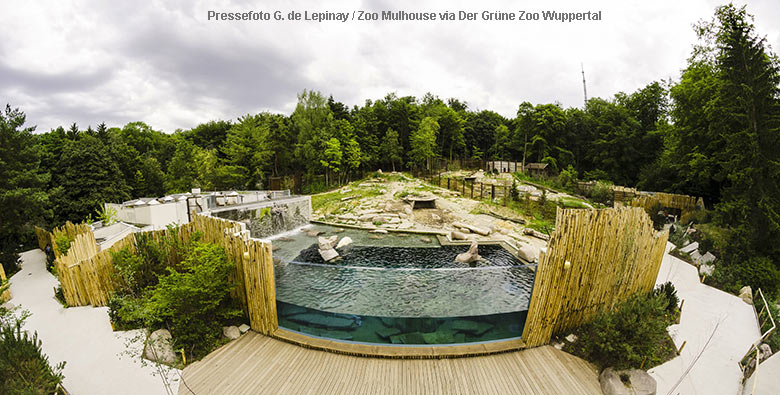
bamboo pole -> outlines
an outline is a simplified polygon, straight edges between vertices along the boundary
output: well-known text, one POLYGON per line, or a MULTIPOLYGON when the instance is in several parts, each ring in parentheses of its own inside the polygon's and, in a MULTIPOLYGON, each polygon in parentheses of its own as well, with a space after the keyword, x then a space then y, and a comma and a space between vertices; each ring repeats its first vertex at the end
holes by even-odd
POLYGON ((655 233, 648 215, 640 208, 630 208, 595 210, 568 210, 557 208, 556 229, 551 238, 546 252, 541 254, 534 284, 533 293, 523 335, 523 339, 528 346, 537 346, 547 343, 553 334, 568 330, 585 323, 603 309, 611 309, 634 294, 652 290, 662 260, 668 232, 655 233))

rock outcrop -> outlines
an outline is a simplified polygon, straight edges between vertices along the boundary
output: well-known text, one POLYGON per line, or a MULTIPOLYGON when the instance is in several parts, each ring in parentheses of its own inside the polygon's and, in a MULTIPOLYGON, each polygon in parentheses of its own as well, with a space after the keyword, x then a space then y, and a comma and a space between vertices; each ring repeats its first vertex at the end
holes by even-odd
POLYGON ((172 347, 172 337, 169 331, 165 329, 158 329, 150 334, 144 345, 143 358, 151 361, 169 365, 175 364, 178 360, 177 356, 172 347))
POLYGON ((223 327, 223 335, 228 338, 232 340, 234 340, 240 337, 241 333, 240 329, 236 326, 225 326, 227 327, 223 327))
POLYGON ((611 368, 607 368, 599 375, 599 380, 602 391, 605 395, 655 395, 657 390, 657 384, 654 378, 644 370, 634 369, 623 371, 616 371, 611 368), (621 377, 627 378, 625 383, 621 377))

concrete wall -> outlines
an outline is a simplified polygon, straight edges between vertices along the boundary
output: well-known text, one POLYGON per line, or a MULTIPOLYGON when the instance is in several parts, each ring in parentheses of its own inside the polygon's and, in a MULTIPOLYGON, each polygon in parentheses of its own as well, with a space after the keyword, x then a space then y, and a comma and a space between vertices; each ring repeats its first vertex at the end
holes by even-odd
POLYGON ((309 196, 301 196, 292 198, 259 202, 254 204, 244 205, 237 207, 229 207, 212 210, 211 215, 217 217, 246 223, 252 237, 262 238, 293 229, 310 222, 312 212, 311 205, 311 200, 309 196))
POLYGON ((181 224, 188 223, 187 204, 186 200, 177 202, 163 203, 162 204, 131 207, 126 207, 119 204, 106 203, 106 207, 115 209, 117 213, 117 219, 120 221, 135 224, 150 225, 155 229, 161 229, 170 224, 181 224))

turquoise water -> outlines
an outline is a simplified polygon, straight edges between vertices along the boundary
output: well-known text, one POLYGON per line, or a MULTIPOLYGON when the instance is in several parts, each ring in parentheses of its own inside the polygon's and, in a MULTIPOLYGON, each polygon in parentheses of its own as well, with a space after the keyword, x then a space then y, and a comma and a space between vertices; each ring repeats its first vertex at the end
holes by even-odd
MULTIPOLYGON (((500 246, 479 246, 479 252, 485 259, 474 267, 454 262, 454 256, 467 250, 469 246, 420 245, 420 235, 396 236, 378 239, 363 231, 350 231, 354 244, 340 251, 342 259, 335 263, 323 263, 316 250, 316 238, 303 233, 290 235, 283 253, 274 256, 282 255, 282 262, 275 266, 277 305, 280 327, 316 336, 347 341, 390 344, 448 344, 478 342, 520 337, 524 325, 536 270, 525 265, 500 246)), ((324 227, 327 232, 336 229, 324 227)))

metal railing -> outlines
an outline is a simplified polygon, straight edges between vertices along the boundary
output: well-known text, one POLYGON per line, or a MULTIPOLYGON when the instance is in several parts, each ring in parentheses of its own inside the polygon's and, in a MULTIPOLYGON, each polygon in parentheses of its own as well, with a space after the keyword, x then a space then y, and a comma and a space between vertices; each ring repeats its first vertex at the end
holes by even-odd
MULTIPOLYGON (((742 373, 742 379, 743 383, 758 369, 761 353, 759 347, 776 329, 776 323, 763 293, 759 288, 755 294, 760 294, 763 304, 763 306, 759 312, 757 312, 757 316, 759 327, 759 331, 763 327, 767 320, 772 324, 750 347, 739 363, 742 373), (749 366, 751 361, 755 361, 754 367, 749 366), (762 314, 766 313, 766 318, 762 321, 762 314), (754 357, 750 355, 754 353, 754 357)), ((753 387, 750 394, 752 394, 755 389, 757 378, 753 380, 753 387)))

